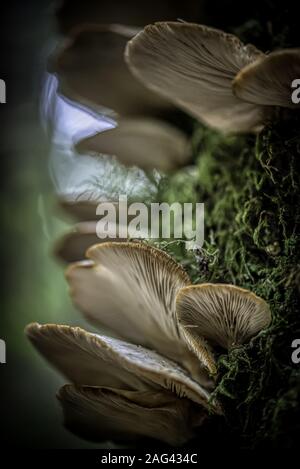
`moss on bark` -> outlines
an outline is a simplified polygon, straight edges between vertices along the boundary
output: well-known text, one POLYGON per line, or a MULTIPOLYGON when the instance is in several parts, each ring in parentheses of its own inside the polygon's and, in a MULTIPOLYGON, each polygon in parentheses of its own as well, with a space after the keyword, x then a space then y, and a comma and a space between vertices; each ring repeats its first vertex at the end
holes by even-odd
MULTIPOLYGON (((162 187, 161 197, 164 201, 205 202, 205 243, 202 251, 195 254, 187 253, 180 243, 160 244, 186 266, 194 281, 228 282, 250 289, 270 303, 273 319, 271 326, 256 337, 248 344, 220 356, 218 360, 218 380, 215 394, 223 406, 226 424, 219 419, 211 423, 211 433, 223 435, 226 425, 233 445, 239 440, 240 445, 246 447, 273 446, 296 447, 300 432, 300 366, 292 363, 292 341, 300 336, 300 231, 300 116, 298 111, 287 111, 276 109, 273 118, 258 136, 225 136, 197 124, 193 138, 196 167, 185 169, 169 178, 162 187)), ((300 46, 295 43, 298 36, 292 7, 288 2, 279 9, 276 2, 260 2, 261 16, 253 19, 235 30, 241 39, 253 42, 256 46, 265 48, 300 46)))
POLYGON ((270 327, 261 333, 248 344, 234 349, 227 355, 220 355, 218 363, 219 377, 215 393, 224 408, 226 421, 234 439, 238 434, 242 445, 250 447, 269 443, 284 446, 293 446, 299 433, 300 411, 300 367, 291 362, 291 344, 294 338, 300 338, 300 265, 299 261, 300 245, 300 137, 299 132, 300 116, 296 113, 278 112, 276 119, 269 123, 257 138, 251 136, 225 137, 209 129, 197 128, 194 135, 195 151, 197 155, 195 168, 183 170, 172 177, 165 184, 161 197, 169 202, 178 201, 184 202, 197 200, 205 203, 205 217, 206 239, 202 252, 187 253, 181 243, 162 243, 161 246, 178 259, 187 269, 195 282, 207 281, 232 283, 251 290, 268 301, 272 310, 273 321, 270 327))
POLYGON ((232 142, 220 137, 218 143, 213 145, 210 132, 201 131, 203 143, 209 146, 208 157, 211 161, 209 174, 205 174, 205 186, 201 185, 201 171, 199 175, 199 188, 200 200, 207 200, 206 225, 212 234, 218 254, 212 269, 212 280, 230 282, 252 290, 270 303, 273 317, 272 326, 244 347, 238 348, 219 359, 219 378, 216 395, 221 402, 229 425, 239 433, 247 446, 274 443, 286 446, 296 444, 296 438, 299 434, 300 370, 291 360, 291 345, 293 338, 300 337, 299 296, 300 266, 299 262, 300 244, 299 228, 300 218, 300 189, 299 185, 300 155, 299 116, 295 114, 280 116, 264 129, 257 139, 238 137, 232 142))

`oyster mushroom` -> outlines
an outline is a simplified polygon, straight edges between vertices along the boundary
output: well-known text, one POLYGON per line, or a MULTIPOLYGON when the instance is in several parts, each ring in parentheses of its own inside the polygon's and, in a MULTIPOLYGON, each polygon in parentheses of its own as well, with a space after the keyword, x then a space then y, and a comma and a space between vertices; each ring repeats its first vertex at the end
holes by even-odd
POLYGON ((143 31, 139 33, 127 44, 126 53, 126 60, 130 69, 141 82, 203 122, 220 130, 241 132, 255 129, 261 124, 264 108, 260 106, 249 104, 234 96, 232 89, 232 81, 240 70, 263 54, 252 45, 245 45, 236 37, 218 30, 201 25, 189 23, 169 22, 161 22, 146 27, 143 31))
MULTIPOLYGON (((109 237, 109 229, 105 232, 105 236, 102 240, 98 235, 97 230, 97 225, 98 221, 88 221, 77 223, 72 230, 62 236, 57 242, 54 248, 54 254, 56 258, 66 263, 75 262, 85 259, 85 254, 88 248, 95 244, 108 241, 113 242, 123 242, 128 241, 128 238, 114 237, 116 230, 121 230, 116 233, 125 232, 126 227, 116 225, 111 228, 111 232, 109 237)), ((95 208, 95 214, 96 212, 96 206, 95 208)))
POLYGON ((187 372, 176 363, 151 350, 110 337, 89 333, 80 328, 55 325, 41 325, 34 323, 27 327, 26 334, 34 345, 47 359, 54 366, 76 385, 108 386, 123 389, 130 389, 143 390, 151 388, 157 389, 157 386, 172 391, 179 397, 188 397, 193 401, 207 406, 210 394, 203 386, 191 379, 187 372), (74 359, 77 363, 74 368, 74 359))
MULTIPOLYGON (((123 202, 103 201, 96 202, 88 201, 71 202, 66 200, 60 200, 60 208, 71 218, 81 222, 75 224, 73 228, 58 239, 54 246, 53 253, 58 260, 69 263, 79 261, 85 259, 87 249, 93 245, 108 242, 124 242, 129 240, 146 239, 148 236, 148 232, 143 233, 142 229, 138 230, 138 238, 136 238, 136 230, 133 231, 130 226, 131 221, 135 219, 136 215, 127 213, 125 218, 124 213, 119 204, 123 202), (107 213, 108 209, 115 216, 110 219, 103 220, 101 216, 107 213)), ((125 210, 127 211, 127 199, 126 204, 125 210)))
POLYGON ((269 54, 270 55, 260 57, 252 63, 242 69, 235 78, 233 82, 233 91, 238 98, 253 104, 269 106, 280 106, 290 108, 299 108, 299 104, 293 103, 291 96, 293 91, 291 87, 293 80, 300 77, 300 49, 295 48, 276 51, 269 54))
MULTIPOLYGON (((59 90, 65 97, 90 108, 94 111, 100 111, 104 114, 115 112, 124 118, 119 118, 114 132, 106 132, 101 135, 103 129, 92 131, 92 126, 78 139, 74 143, 77 150, 86 156, 113 155, 122 163, 131 166, 136 166, 149 170, 153 169, 168 170, 186 163, 191 155, 187 137, 178 129, 162 119, 167 111, 173 108, 170 104, 155 93, 151 92, 134 77, 127 66, 124 59, 124 53, 127 42, 137 31, 125 26, 115 25, 105 26, 86 26, 74 32, 71 38, 54 54, 49 66, 51 72, 56 74, 59 80, 59 90)), ((109 120, 107 126, 114 127, 109 120)))
POLYGON ((172 445, 185 443, 193 434, 195 426, 200 424, 208 416, 203 407, 207 407, 210 393, 197 383, 190 379, 186 372, 176 364, 152 351, 115 339, 86 332, 82 329, 65 326, 32 324, 27 327, 26 332, 31 342, 48 361, 75 384, 62 387, 58 395, 63 408, 66 427, 80 436, 97 441, 110 438, 126 440, 140 436, 157 438, 172 445), (151 423, 144 420, 148 415, 151 423), (173 425, 179 429, 174 431, 173 425))
POLYGON ((58 199, 57 210, 59 215, 66 216, 71 220, 74 220, 80 222, 90 221, 95 220, 96 213, 97 207, 100 202, 89 200, 72 200, 62 197, 58 199))
POLYGON ((100 242, 96 232, 96 221, 92 221, 88 222, 83 222, 76 224, 73 230, 67 233, 60 238, 56 244, 54 248, 54 254, 56 258, 65 262, 75 262, 84 259, 86 250, 92 245, 100 242))
POLYGON ((76 149, 81 153, 89 153, 93 152, 116 156, 121 163, 128 166, 136 165, 145 170, 150 170, 154 167, 159 170, 166 171, 171 170, 186 163, 191 153, 187 137, 179 130, 167 123, 158 119, 140 118, 124 119, 118 122, 118 126, 110 131, 98 133, 96 135, 81 141, 77 144, 76 149))
POLYGON ((300 64, 299 49, 289 49, 273 52, 267 55, 258 50, 252 45, 245 45, 236 36, 205 26, 191 23, 161 22, 148 26, 129 41, 125 52, 126 60, 132 72, 144 84, 204 123, 225 132, 246 132, 259 130, 273 114, 272 106, 280 106, 291 108, 298 106, 292 102, 292 81, 299 76, 300 64))
POLYGON ((67 274, 73 300, 88 320, 106 332, 100 335, 69 326, 31 324, 26 329, 28 337, 40 353, 73 383, 60 390, 59 395, 63 408, 67 427, 77 434, 97 441, 110 438, 123 439, 147 436, 175 445, 188 441, 208 416, 208 409, 214 414, 222 413, 219 403, 212 396, 214 381, 206 369, 214 372, 216 368, 212 352, 208 350, 205 340, 210 341, 212 350, 216 343, 226 346, 247 340, 268 324, 270 317, 267 305, 250 292, 228 285, 208 285, 192 287, 189 277, 181 267, 162 251, 141 243, 106 243, 96 245, 88 250, 88 260, 76 263, 69 267, 67 274), (188 334, 190 326, 195 326, 196 337, 188 334), (180 428, 180 432, 169 427, 173 425, 180 428), (149 416, 151 423, 143 421, 149 416))
POLYGON ((212 353, 212 346, 220 346, 227 350, 234 346, 247 342, 261 330, 269 325, 271 318, 270 308, 264 300, 249 291, 232 285, 216 284, 204 284, 189 286, 181 289, 176 300, 176 309, 179 323, 184 331, 185 336, 192 349, 200 359, 206 363, 208 368, 212 373, 216 370, 212 353))
POLYGON ((101 109, 106 108, 114 111, 120 115, 138 115, 145 114, 157 115, 171 107, 169 102, 165 101, 149 90, 135 78, 127 66, 124 59, 124 53, 127 41, 136 34, 139 30, 120 25, 86 25, 73 31, 69 38, 55 52, 49 61, 49 71, 57 76, 59 80, 59 91, 64 95, 73 100, 93 108, 101 109))
POLYGON ((175 299, 178 292, 181 288, 190 284, 190 279, 184 270, 169 256, 161 251, 140 243, 103 243, 91 247, 87 252, 87 257, 93 262, 89 265, 78 263, 71 265, 66 272, 66 277, 71 287, 70 293, 74 303, 84 314, 86 318, 98 327, 106 327, 130 341, 156 350, 176 361, 186 355, 187 349, 182 341, 176 318, 175 299))
POLYGON ((138 439, 147 437, 162 441, 173 446, 181 446, 194 436, 194 429, 195 413, 198 427, 205 419, 207 415, 195 411, 195 407, 186 399, 176 399, 172 394, 155 391, 127 391, 101 387, 82 387, 78 388, 71 385, 66 385, 58 392, 58 398, 62 405, 64 414, 65 426, 77 435, 86 439, 98 442, 104 440, 123 441, 134 441, 138 439))

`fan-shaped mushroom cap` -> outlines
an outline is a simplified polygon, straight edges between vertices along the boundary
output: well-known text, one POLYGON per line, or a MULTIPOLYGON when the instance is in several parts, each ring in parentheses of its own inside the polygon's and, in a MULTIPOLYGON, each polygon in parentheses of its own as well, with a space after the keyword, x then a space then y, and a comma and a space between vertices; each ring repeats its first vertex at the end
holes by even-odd
POLYGON ((161 393, 157 391, 136 392, 96 387, 83 387, 77 388, 70 385, 62 387, 58 395, 64 412, 65 426, 74 433, 81 437, 94 441, 111 440, 131 441, 143 437, 148 437, 160 440, 171 445, 176 446, 183 444, 194 434, 192 426, 193 414, 198 414, 200 420, 204 420, 206 415, 202 408, 194 408, 187 399, 179 399, 167 393, 161 393))
POLYGON ((293 93, 292 83, 295 79, 300 78, 300 48, 296 49, 287 49, 271 53, 267 56, 260 57, 255 61, 242 69, 235 78, 233 82, 233 88, 235 95, 239 98, 251 103, 268 106, 279 106, 291 108, 300 107, 300 104, 293 103, 292 98, 292 91, 293 93))
POLYGON ((124 119, 118 122, 118 126, 111 131, 99 133, 78 143, 76 147, 78 151, 83 153, 92 152, 113 155, 123 164, 130 166, 137 166, 147 170, 155 168, 164 171, 171 170, 186 163, 190 156, 191 152, 187 138, 182 132, 166 122, 154 119, 144 118, 134 119, 124 119))
POLYGON ((87 319, 97 327, 106 328, 119 336, 137 344, 141 344, 162 354, 182 364, 198 382, 203 382, 205 372, 203 363, 190 351, 185 341, 177 321, 175 306, 176 296, 181 288, 190 284, 190 279, 184 270, 172 258, 162 251, 145 244, 133 242, 129 243, 108 242, 91 247, 87 252, 87 256, 92 262, 79 262, 70 266, 65 274, 70 285, 70 293, 74 303, 83 313, 87 319))
POLYGON ((147 26, 144 30, 136 35, 128 44, 126 50, 126 59, 129 66, 135 76, 151 89, 159 93, 200 120, 211 126, 224 131, 248 131, 254 129, 261 125, 263 114, 263 108, 246 103, 235 97, 232 91, 232 81, 241 68, 252 62, 263 53, 251 45, 244 45, 236 37, 218 30, 197 24, 173 22, 165 22, 147 26))
MULTIPOLYGON (((80 194, 75 194, 75 200, 70 199, 66 198, 60 198, 58 201, 58 210, 68 216, 73 221, 80 221, 76 225, 77 230, 83 233, 88 233, 94 230, 95 223, 96 223, 99 216, 97 213, 102 204, 104 205, 108 203, 113 205, 116 212, 116 217, 119 221, 120 214, 119 209, 119 205, 120 201, 112 200, 90 200, 80 199, 80 194)), ((135 215, 128 214, 127 219, 128 222, 135 218, 135 215)), ((136 201, 137 197, 134 200, 136 201)))
POLYGON ((66 198, 58 198, 58 211, 67 216, 72 220, 75 220, 81 222, 90 221, 95 220, 97 207, 100 202, 87 200, 70 200, 66 198))
POLYGON ((118 361, 113 359, 113 353, 106 347, 105 337, 99 339, 96 334, 89 333, 78 327, 74 327, 51 324, 42 325, 34 323, 26 327, 25 332, 31 342, 38 351, 69 380, 78 385, 111 386, 126 389, 137 389, 135 390, 149 389, 149 385, 142 380, 138 375, 126 370, 118 361))
POLYGON ((74 383, 80 385, 108 386, 123 389, 145 390, 160 387, 174 392, 180 397, 188 397, 195 402, 207 406, 210 394, 205 388, 191 379, 186 371, 178 365, 155 352, 117 339, 95 334, 89 333, 77 327, 32 324, 27 327, 26 332, 31 342, 46 359, 74 383))
MULTIPOLYGON (((95 244, 108 241, 113 242, 123 242, 127 241, 127 238, 114 237, 100 239, 97 234, 96 229, 97 225, 97 221, 85 221, 75 225, 74 229, 61 237, 56 244, 54 250, 55 256, 60 260, 67 263, 80 261, 85 259, 85 255, 88 248, 95 244)), ((117 231, 118 226, 116 228, 117 231)))
POLYGON ((216 284, 203 284, 186 287, 182 289, 177 296, 176 307, 178 319, 186 338, 192 349, 201 360, 205 362, 210 370, 214 372, 213 358, 210 349, 206 346, 206 352, 202 351, 206 341, 213 345, 218 345, 227 349, 247 342, 261 330, 269 325, 271 318, 269 306, 264 300, 247 290, 232 285, 216 284))
POLYGON ((80 263, 72 264, 67 271, 66 276, 71 288, 71 295, 75 304, 93 324, 99 327, 106 326, 120 336, 136 343, 142 344, 174 359, 178 359, 182 355, 183 347, 176 317, 175 306, 176 295, 181 288, 190 284, 189 278, 185 271, 169 256, 162 251, 140 243, 109 243, 97 244, 88 250, 87 255, 93 262, 91 266, 80 263))
POLYGON ((88 248, 94 244, 100 241, 96 233, 96 226, 97 222, 81 222, 76 225, 75 229, 67 233, 60 238, 56 244, 54 248, 54 253, 55 257, 64 262, 74 262, 79 261, 85 259, 85 253, 88 248))
POLYGON ((92 107, 99 106, 111 109, 122 115, 134 115, 148 113, 159 113, 163 109, 170 108, 170 105, 145 87, 132 75, 125 62, 123 56, 126 44, 129 38, 133 37, 137 30, 123 26, 116 25, 98 26, 86 26, 76 30, 63 48, 60 48, 50 62, 49 70, 58 76, 61 93, 72 99, 92 107))

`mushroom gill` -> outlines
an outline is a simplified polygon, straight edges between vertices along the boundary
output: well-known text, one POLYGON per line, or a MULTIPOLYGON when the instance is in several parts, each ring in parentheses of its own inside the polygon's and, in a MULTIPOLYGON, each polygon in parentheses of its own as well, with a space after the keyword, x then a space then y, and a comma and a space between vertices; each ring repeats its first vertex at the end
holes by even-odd
POLYGON ((248 341, 261 330, 269 325, 271 320, 270 308, 264 300, 248 290, 231 285, 221 284, 202 284, 185 287, 179 293, 176 300, 176 310, 179 323, 191 348, 198 357, 206 363, 211 372, 215 372, 212 350, 212 346, 220 346, 227 350, 234 346, 240 345, 248 341))
POLYGON ((244 45, 237 37, 212 28, 197 24, 176 22, 161 22, 147 27, 128 42, 125 55, 129 68, 142 83, 169 100, 201 121, 211 126, 226 132, 232 131, 239 132, 254 130, 260 125, 264 111, 263 107, 247 103, 234 96, 232 89, 232 82, 238 72, 247 65, 264 54, 251 45, 244 45))
POLYGON ((292 81, 300 77, 300 48, 286 49, 273 52, 266 56, 259 57, 252 63, 245 67, 238 73, 233 82, 233 91, 237 97, 253 104, 269 106, 280 106, 290 108, 296 108, 297 104, 292 102, 292 81))
POLYGON ((58 397, 63 409, 65 426, 75 434, 86 439, 98 442, 102 440, 127 441, 134 441, 142 437, 154 438, 173 446, 180 446, 189 440, 194 435, 193 423, 195 414, 198 415, 198 425, 207 417, 201 408, 196 408, 186 399, 179 399, 169 393, 162 393, 157 390, 149 391, 126 391, 112 388, 96 387, 76 387, 72 385, 66 385, 59 390, 58 397))
POLYGON ((114 338, 86 332, 82 328, 58 325, 46 325, 32 324, 26 327, 26 334, 33 344, 46 359, 75 384, 80 385, 108 386, 123 389, 145 390, 161 388, 172 391, 179 397, 187 397, 197 403, 207 407, 210 394, 206 388, 193 380, 181 366, 151 350, 114 338))

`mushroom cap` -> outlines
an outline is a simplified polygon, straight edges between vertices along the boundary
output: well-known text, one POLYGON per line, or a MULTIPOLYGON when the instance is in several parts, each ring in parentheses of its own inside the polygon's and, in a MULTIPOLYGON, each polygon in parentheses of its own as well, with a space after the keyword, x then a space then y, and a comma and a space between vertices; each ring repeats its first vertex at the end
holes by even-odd
POLYGON ((253 104, 268 106, 279 106, 291 108, 300 107, 300 104, 294 104, 291 97, 293 91, 292 84, 293 80, 300 77, 300 48, 294 49, 287 49, 273 52, 266 56, 259 57, 252 63, 246 66, 238 73, 233 82, 233 91, 237 97, 253 104))
MULTIPOLYGON (((108 241, 113 242, 123 242, 127 241, 127 238, 113 237, 107 237, 102 239, 98 237, 96 229, 97 225, 97 221, 85 221, 75 225, 74 229, 63 235, 56 243, 54 249, 54 255, 59 260, 67 263, 71 263, 83 260, 86 258, 86 252, 88 248, 95 244, 108 241)), ((118 230, 118 225, 116 225, 114 229, 118 230)))
MULTIPOLYGON (((105 336, 99 337, 95 334, 89 333, 78 327, 74 327, 52 324, 41 325, 37 323, 32 323, 26 327, 25 333, 32 344, 44 358, 70 381, 77 385, 106 386, 127 389, 144 390, 150 388, 149 384, 142 380, 137 373, 128 370, 122 364, 122 357, 114 358, 114 346, 108 347, 105 336)), ((107 338, 108 343, 114 340, 107 338)))
POLYGON ((210 371, 215 372, 212 360, 212 352, 208 344, 220 346, 228 350, 233 346, 242 344, 248 341, 260 331, 269 325, 271 320, 270 308, 264 300, 248 290, 231 285, 221 284, 200 284, 186 287, 180 290, 176 300, 176 310, 179 323, 191 348, 198 357, 207 364, 210 371))
POLYGON ((184 270, 169 256, 162 251, 141 243, 113 242, 93 245, 87 252, 87 257, 93 262, 87 265, 79 262, 71 265, 66 272, 66 277, 70 285, 70 294, 75 304, 93 324, 100 328, 104 326, 120 336, 125 338, 134 343, 142 344, 178 361, 187 349, 182 341, 176 318, 175 303, 177 293, 182 287, 190 284, 190 279, 184 270))
POLYGON ((103 440, 132 441, 147 437, 162 441, 170 445, 177 446, 181 445, 190 439, 193 435, 192 421, 196 413, 200 422, 208 416, 202 408, 193 406, 191 402, 185 399, 179 399, 168 393, 162 393, 156 390, 150 391, 125 391, 117 389, 98 387, 76 387, 68 384, 59 390, 58 398, 63 408, 65 427, 77 435, 86 439, 98 442, 103 440))
POLYGON ((107 386, 121 389, 138 390, 161 389, 172 391, 179 397, 187 397, 197 403, 208 407, 208 401, 210 397, 210 393, 205 387, 194 381, 182 367, 151 350, 110 337, 89 333, 80 328, 60 325, 40 325, 35 323, 27 326, 26 333, 31 342, 47 360, 76 385, 107 386))
POLYGON ((204 363, 190 350, 183 333, 178 323, 176 313, 176 296, 181 288, 190 284, 190 280, 183 268, 164 252, 160 250, 139 242, 108 242, 92 246, 86 253, 91 262, 84 261, 71 264, 65 273, 70 286, 70 293, 74 303, 83 313, 86 319, 101 329, 105 328, 112 333, 129 341, 157 351, 163 355, 183 365, 197 382, 207 384, 207 374, 204 363))
POLYGON ((91 246, 95 244, 101 242, 96 233, 96 229, 97 221, 85 221, 77 224, 74 229, 63 235, 56 243, 54 249, 54 254, 56 258, 64 262, 76 262, 85 259, 85 254, 87 249, 91 246))
MULTIPOLYGON (((95 224, 98 220, 99 216, 97 213, 100 207, 103 207, 107 204, 111 204, 115 207, 117 221, 119 220, 120 214, 119 209, 120 211, 120 199, 118 202, 116 199, 112 200, 104 199, 98 200, 80 199, 80 194, 75 194, 75 200, 70 199, 61 197, 58 201, 58 210, 68 216, 73 221, 80 221, 75 226, 76 230, 82 233, 90 233, 95 231, 95 224)), ((127 220, 128 222, 135 218, 135 215, 127 214, 127 220)))
POLYGON ((95 220, 97 207, 100 202, 89 200, 71 200, 67 198, 61 197, 58 200, 57 207, 59 214, 65 215, 72 220, 83 222, 95 220))
POLYGON ((255 129, 261 125, 264 111, 263 107, 252 105, 242 101, 233 94, 232 87, 232 82, 238 72, 244 67, 263 54, 251 45, 244 45, 237 37, 212 28, 197 24, 174 22, 161 22, 148 26, 127 43, 125 56, 130 69, 142 83, 171 101, 206 124, 226 132, 241 132, 255 129))
POLYGON ((86 250, 92 245, 100 241, 96 233, 81 233, 76 230, 72 230, 61 237, 56 243, 54 249, 54 256, 60 261, 68 263, 72 262, 76 262, 84 259, 86 250))
POLYGON ((190 146, 186 137, 180 130, 165 122, 157 119, 141 118, 127 118, 119 120, 117 127, 110 131, 106 132, 102 132, 81 141, 77 144, 76 148, 80 153, 94 152, 102 154, 114 155, 123 164, 129 166, 137 166, 148 171, 154 168, 164 171, 171 170, 186 163, 190 156, 191 152, 190 146))
POLYGON ((49 71, 56 74, 59 80, 59 89, 61 93, 71 99, 82 103, 94 109, 104 108, 112 110, 121 115, 158 114, 166 109, 170 109, 170 104, 165 101, 142 85, 132 74, 128 68, 123 57, 127 41, 135 35, 138 30, 124 26, 116 25, 85 25, 74 30, 64 45, 57 50, 49 62, 49 71))

